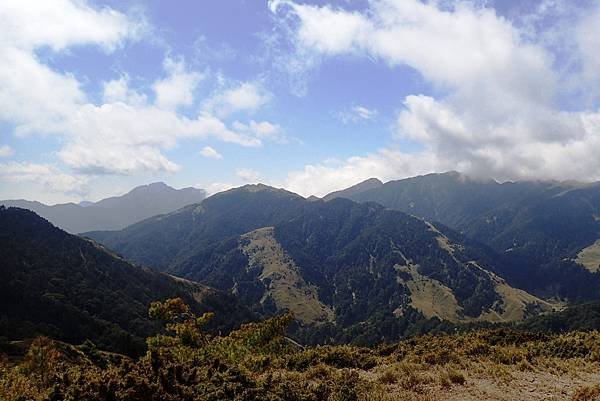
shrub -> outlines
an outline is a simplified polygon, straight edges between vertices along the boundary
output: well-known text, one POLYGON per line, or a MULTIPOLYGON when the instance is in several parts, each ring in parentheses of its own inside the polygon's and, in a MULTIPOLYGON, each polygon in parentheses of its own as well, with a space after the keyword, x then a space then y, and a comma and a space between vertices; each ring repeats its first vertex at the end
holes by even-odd
POLYGON ((451 369, 450 369, 447 374, 449 379, 451 383, 460 385, 464 385, 466 381, 466 379, 463 373, 457 370, 451 369))
POLYGON ((313 348, 302 352, 293 354, 288 357, 286 366, 291 369, 303 371, 310 367, 321 363, 330 366, 341 369, 346 368, 369 369, 373 368, 376 364, 376 358, 369 349, 355 347, 353 346, 323 346, 313 348))
POLYGON ((572 395, 571 401, 600 401, 600 384, 597 385, 586 387, 577 390, 573 396, 572 395))
POLYGON ((443 365, 447 364, 451 362, 458 362, 459 360, 458 356, 454 353, 446 349, 438 349, 427 353, 422 356, 422 361, 430 365, 443 365))
POLYGON ((391 368, 387 368, 379 375, 378 380, 380 382, 384 384, 395 384, 398 380, 398 373, 395 369, 391 368))

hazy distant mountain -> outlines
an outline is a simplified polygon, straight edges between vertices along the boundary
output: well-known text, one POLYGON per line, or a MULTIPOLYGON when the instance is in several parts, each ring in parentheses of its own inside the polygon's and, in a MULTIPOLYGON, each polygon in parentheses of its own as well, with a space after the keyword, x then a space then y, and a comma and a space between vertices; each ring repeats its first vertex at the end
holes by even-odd
POLYGON ((115 230, 120 229, 149 217, 174 211, 184 206, 201 201, 206 195, 204 190, 193 188, 185 188, 177 190, 161 182, 137 187, 124 195, 105 199, 97 202, 88 202, 60 204, 50 206, 37 202, 22 200, 12 200, 0 201, 0 204, 28 209, 35 212, 57 226, 71 233, 77 233, 95 230, 115 230))
POLYGON ((440 174, 432 174, 386 183, 379 187, 351 193, 342 191, 339 196, 362 202, 373 202, 432 221, 438 221, 492 247, 513 260, 514 270, 505 273, 515 284, 532 291, 549 296, 589 299, 600 298, 600 277, 596 272, 600 266, 600 209, 600 183, 585 184, 573 182, 533 181, 499 183, 491 180, 475 180, 455 172, 440 174))
POLYGON ((225 330, 251 316, 246 308, 240 305, 234 297, 196 283, 179 279, 142 267, 130 264, 102 247, 98 244, 64 232, 29 210, 0 206, 0 334, 11 339, 21 339, 43 334, 77 344, 89 338, 102 347, 128 353, 137 353, 143 348, 145 336, 157 331, 160 326, 148 318, 147 310, 151 301, 173 297, 181 297, 199 313, 210 310, 217 313, 215 324, 225 330))
POLYGON ((436 226, 398 211, 388 210, 374 203, 362 204, 340 199, 331 201, 307 200, 295 194, 262 185, 251 185, 218 194, 170 214, 151 218, 117 232, 98 232, 86 234, 129 258, 234 294, 258 313, 270 314, 289 309, 308 329, 307 337, 315 341, 333 339, 372 342, 399 337, 420 322, 438 318, 456 322, 519 320, 551 308, 549 304, 521 290, 511 287, 499 275, 503 258, 487 247, 481 246, 442 226, 436 226))

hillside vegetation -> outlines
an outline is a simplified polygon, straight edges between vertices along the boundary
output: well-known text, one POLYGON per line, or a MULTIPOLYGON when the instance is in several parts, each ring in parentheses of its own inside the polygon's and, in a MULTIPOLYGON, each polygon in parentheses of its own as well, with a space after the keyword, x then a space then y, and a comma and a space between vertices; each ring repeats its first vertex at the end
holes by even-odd
POLYGON ((162 400, 166 401, 231 400, 313 401, 478 400, 598 400, 600 379, 600 336, 598 332, 551 335, 526 333, 507 330, 487 330, 451 336, 425 336, 372 348, 341 346, 300 347, 285 337, 285 329, 294 317, 284 315, 259 323, 248 324, 226 336, 212 336, 201 329, 213 315, 195 316, 179 298, 155 303, 150 306, 150 315, 165 324, 165 332, 147 339, 148 352, 138 359, 102 352, 89 342, 75 347, 42 338, 34 339, 23 359, 0 362, 0 400, 131 401, 162 400))
POLYGON ((600 274, 595 274, 600 263, 596 241, 600 240, 600 183, 583 184, 575 182, 529 181, 499 183, 491 180, 478 180, 453 172, 439 174, 433 174, 388 182, 381 185, 370 185, 372 180, 329 195, 324 199, 345 198, 360 202, 374 202, 434 222, 439 222, 471 238, 488 245, 504 258, 501 275, 513 285, 542 297, 566 299, 572 302, 600 299, 600 274))
POLYGON ((196 312, 217 311, 221 316, 213 324, 213 329, 229 330, 252 316, 234 297, 199 284, 181 280, 127 262, 93 242, 65 233, 29 210, 0 207, 0 336, 13 340, 44 334, 57 339, 77 343, 90 339, 104 348, 129 354, 143 353, 145 348, 144 338, 160 328, 147 317, 146 309, 153 300, 169 297, 182 297, 196 312))
POLYGON ((128 258, 169 273, 205 284, 236 296, 256 313, 265 317, 288 310, 293 312, 299 321, 296 337, 307 343, 346 342, 370 344, 399 338, 410 333, 420 325, 437 324, 440 319, 457 323, 487 321, 494 322, 518 321, 553 309, 551 304, 511 285, 502 278, 504 258, 493 251, 441 225, 435 225, 398 211, 390 210, 373 203, 360 204, 344 199, 309 201, 295 194, 262 185, 251 185, 221 193, 171 214, 153 218, 116 232, 99 232, 86 234, 128 258))

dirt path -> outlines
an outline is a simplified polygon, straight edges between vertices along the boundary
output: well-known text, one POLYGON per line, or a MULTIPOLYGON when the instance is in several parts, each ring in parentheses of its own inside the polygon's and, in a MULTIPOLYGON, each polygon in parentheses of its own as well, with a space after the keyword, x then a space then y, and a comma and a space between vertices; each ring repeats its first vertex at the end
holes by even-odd
POLYGON ((548 364, 521 370, 514 365, 503 365, 487 362, 469 363, 465 366, 455 365, 437 366, 409 365, 403 369, 398 369, 396 379, 386 383, 382 383, 383 372, 390 369, 393 365, 362 372, 365 379, 372 382, 379 382, 384 395, 373 397, 373 401, 484 401, 568 401, 579 388, 600 384, 600 364, 577 360, 561 361, 549 360, 548 364), (463 384, 452 383, 442 378, 447 377, 447 371, 453 371, 465 380, 463 384))
POLYGON ((495 380, 488 378, 469 379, 465 385, 452 387, 449 391, 435 391, 431 394, 434 399, 442 401, 478 401, 482 400, 499 401, 518 401, 522 400, 541 401, 568 401, 577 389, 600 382, 600 371, 592 373, 585 372, 573 375, 569 374, 558 375, 547 372, 513 372, 514 379, 507 383, 499 383, 495 380))

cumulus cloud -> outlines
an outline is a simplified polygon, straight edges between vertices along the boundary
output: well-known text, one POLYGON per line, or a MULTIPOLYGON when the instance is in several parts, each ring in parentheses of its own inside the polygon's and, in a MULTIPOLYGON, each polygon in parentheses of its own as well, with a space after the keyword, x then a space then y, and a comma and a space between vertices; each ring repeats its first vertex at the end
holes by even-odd
POLYGON ((247 183, 252 183, 257 182, 260 176, 260 173, 255 170, 248 168, 237 169, 236 174, 237 176, 247 183))
POLYGON ((215 183, 212 183, 207 186, 197 185, 198 188, 201 188, 205 190, 207 194, 207 196, 211 196, 217 193, 225 191, 233 188, 237 186, 236 185, 229 183, 213 182, 215 183))
POLYGON ((417 0, 379 0, 371 2, 371 9, 365 13, 352 12, 325 6, 300 5, 290 1, 280 1, 277 9, 289 8, 299 20, 299 26, 295 33, 298 45, 303 51, 309 50, 323 57, 349 54, 364 55, 381 61, 392 67, 406 65, 412 67, 433 83, 460 91, 462 95, 485 97, 479 93, 486 91, 485 95, 500 95, 511 100, 522 98, 533 101, 545 101, 553 92, 555 75, 550 66, 551 56, 541 48, 521 41, 519 31, 506 20, 497 16, 493 9, 472 7, 465 3, 457 3, 453 10, 438 9, 436 2, 424 3, 417 0), (487 87, 481 89, 480 84, 485 82, 487 87))
POLYGON ((16 183, 30 182, 41 186, 42 190, 52 193, 60 193, 78 196, 84 196, 88 194, 90 190, 87 177, 83 176, 65 174, 56 166, 49 164, 21 163, 16 162, 10 162, 6 163, 0 163, 0 181, 16 183))
MULTIPOLYGON (((255 129, 234 130, 221 117, 237 111, 255 112, 268 101, 268 94, 255 83, 240 83, 237 87, 226 90, 214 98, 214 113, 205 110, 194 116, 182 113, 178 109, 196 104, 195 90, 204 77, 203 73, 190 70, 182 58, 167 57, 164 62, 165 75, 150 84, 146 93, 132 87, 127 73, 103 83, 100 104, 95 103, 74 75, 58 71, 41 61, 35 52, 41 48, 48 48, 55 52, 68 51, 72 46, 89 45, 100 47, 104 52, 113 52, 121 48, 125 41, 141 39, 148 28, 145 22, 106 7, 99 9, 94 8, 85 1, 59 0, 51 3, 43 2, 8 0, 0 4, 0 88, 0 119, 15 124, 17 135, 57 135, 61 137, 62 148, 55 153, 65 165, 75 173, 92 175, 105 174, 130 175, 144 173, 173 172, 181 169, 178 164, 168 159, 164 152, 175 147, 180 140, 213 138, 247 147, 259 147, 267 136, 255 129)), ((255 124, 271 124, 266 121, 255 124)))
POLYGON ((202 74, 195 72, 188 72, 183 61, 176 61, 168 57, 164 63, 165 70, 168 72, 169 76, 154 83, 153 87, 156 94, 156 102, 159 108, 166 109, 175 109, 181 106, 190 106, 194 100, 193 92, 202 78, 202 74))
MULTIPOLYGON (((554 68, 554 54, 547 47, 528 39, 521 29, 491 9, 465 2, 453 2, 442 7, 440 2, 423 2, 416 0, 374 0, 365 12, 350 11, 330 6, 316 6, 281 0, 269 2, 272 9, 281 19, 296 21, 292 40, 296 45, 294 52, 311 61, 346 55, 371 58, 394 69, 400 66, 412 67, 444 96, 439 98, 416 93, 398 101, 403 107, 398 116, 394 137, 419 142, 423 150, 417 153, 407 153, 391 148, 369 155, 349 159, 337 167, 321 165, 307 166, 304 170, 290 173, 286 185, 306 194, 312 180, 326 182, 327 191, 358 182, 370 175, 382 178, 399 178, 422 172, 456 169, 472 175, 508 179, 541 178, 595 180, 600 179, 600 155, 599 115, 596 110, 562 111, 555 106, 563 77, 554 68)), ((597 29, 585 19, 579 28, 583 32, 579 43, 590 56, 584 61, 589 74, 594 74, 599 45, 590 31, 597 29)), ((314 188, 315 193, 323 193, 322 189, 314 188)))
POLYGON ((121 45, 124 39, 139 36, 147 28, 144 21, 131 19, 123 14, 107 8, 95 9, 83 1, 59 0, 51 2, 42 2, 31 0, 5 0, 0 8, 0 17, 3 42, 17 48, 30 50, 43 46, 50 46, 54 51, 62 50, 70 46, 91 43, 97 43, 108 51, 112 50, 121 45))
POLYGON ((231 126, 238 132, 247 134, 247 135, 255 137, 261 140, 267 140, 282 143, 287 143, 288 140, 284 134, 282 129, 279 125, 264 121, 258 122, 251 120, 247 125, 236 120, 231 126))
POLYGON ((12 156, 14 153, 13 149, 9 146, 7 145, 4 145, 0 146, 0 157, 4 157, 3 158, 12 156))
POLYGON ((201 155, 207 158, 211 158, 216 160, 220 160, 224 158, 223 157, 222 154, 221 154, 213 148, 209 146, 205 146, 200 152, 201 155))
POLYGON ((85 96, 81 90, 79 83, 71 76, 60 74, 41 64, 31 52, 12 47, 0 46, 0 85, 2 89, 0 93, 0 119, 15 123, 19 133, 25 134, 37 131, 46 132, 55 132, 59 130, 60 125, 74 108, 83 103, 85 96))
POLYGON ((103 99, 104 103, 113 103, 120 102, 135 106, 144 106, 147 102, 147 96, 130 88, 128 76, 125 75, 113 80, 108 81, 103 83, 103 99))
POLYGON ((301 170, 290 172, 282 185, 289 190, 305 196, 314 195, 321 197, 333 191, 343 189, 355 184, 373 177, 386 181, 427 173, 435 170, 445 165, 450 170, 451 164, 437 159, 436 155, 427 153, 410 154, 395 150, 382 149, 378 151, 362 156, 355 156, 342 161, 336 160, 328 160, 318 164, 307 165, 301 170))
POLYGON ((244 82, 233 87, 224 89, 219 91, 212 97, 205 102, 204 109, 210 113, 214 113, 219 116, 224 117, 230 114, 242 111, 251 113, 255 112, 270 101, 271 95, 258 84, 250 82, 244 82))
POLYGON ((214 137, 221 140, 245 146, 260 146, 260 139, 231 131, 220 119, 207 115, 201 115, 193 120, 153 106, 135 107, 122 103, 113 103, 100 106, 86 105, 79 108, 73 118, 68 120, 64 125, 65 131, 71 133, 70 141, 58 153, 62 160, 77 171, 90 174, 134 174, 140 172, 173 172, 178 170, 179 166, 162 155, 161 150, 173 148, 179 139, 190 138, 203 138, 214 137))

